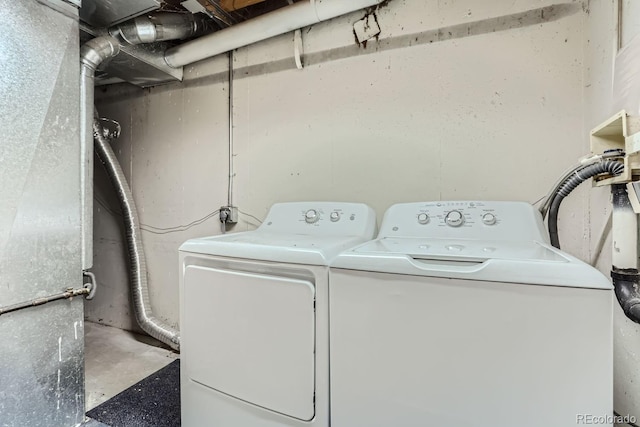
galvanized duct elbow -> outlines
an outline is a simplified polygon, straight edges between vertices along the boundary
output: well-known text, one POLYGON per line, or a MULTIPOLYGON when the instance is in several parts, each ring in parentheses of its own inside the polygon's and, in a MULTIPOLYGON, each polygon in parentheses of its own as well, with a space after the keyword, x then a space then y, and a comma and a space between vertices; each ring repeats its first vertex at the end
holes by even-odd
POLYGON ((82 241, 82 267, 85 271, 93 266, 93 248, 92 241, 93 219, 93 132, 94 110, 94 79, 96 69, 105 61, 117 55, 120 50, 118 41, 111 36, 93 38, 82 46, 80 52, 81 77, 80 88, 80 95, 81 99, 80 107, 81 181, 81 195, 82 217, 81 227, 82 241))
POLYGON ((114 38, 109 36, 102 36, 90 40, 81 47, 80 52, 80 60, 84 70, 89 74, 94 74, 96 69, 106 60, 115 56, 119 53, 120 49, 118 41, 114 38))
POLYGON ((99 123, 94 122, 94 135, 96 152, 100 160, 104 165, 110 179, 117 192, 124 218, 128 253, 129 254, 132 296, 136 319, 140 327, 151 336, 179 351, 180 345, 180 338, 178 332, 153 315, 151 308, 148 287, 146 261, 141 238, 141 232, 139 218, 132 194, 121 167, 110 145, 102 127, 99 123))
POLYGON ((120 35, 127 43, 134 45, 172 40, 182 40, 201 35, 211 28, 205 16, 201 14, 179 13, 160 12, 152 15, 138 17, 113 27, 109 29, 109 33, 114 36, 120 35))

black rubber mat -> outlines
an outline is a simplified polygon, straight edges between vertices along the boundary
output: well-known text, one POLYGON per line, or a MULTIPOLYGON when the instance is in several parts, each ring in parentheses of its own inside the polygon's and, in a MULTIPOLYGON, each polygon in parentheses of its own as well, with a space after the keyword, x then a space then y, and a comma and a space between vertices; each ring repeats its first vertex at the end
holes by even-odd
POLYGON ((89 419, 82 424, 80 425, 83 427, 109 427, 109 426, 96 420, 90 419, 89 419))
POLYGON ((179 360, 175 360, 164 368, 149 376, 88 412, 88 416, 111 427, 180 427, 180 369, 179 360))

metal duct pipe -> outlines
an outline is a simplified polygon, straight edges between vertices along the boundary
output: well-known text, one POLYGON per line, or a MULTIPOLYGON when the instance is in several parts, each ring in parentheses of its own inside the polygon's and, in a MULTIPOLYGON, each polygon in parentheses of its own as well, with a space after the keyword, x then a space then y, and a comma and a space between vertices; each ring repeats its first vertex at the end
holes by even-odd
POLYGON ((135 45, 160 41, 175 40, 181 40, 204 34, 210 27, 205 16, 201 14, 179 13, 160 12, 152 15, 139 17, 125 22, 109 29, 109 33, 114 36, 120 34, 123 39, 130 44, 135 45))
POLYGON ((177 68, 263 40, 340 16, 355 11, 380 4, 385 0, 309 0, 293 4, 244 22, 172 48, 165 53, 165 60, 169 66, 177 68))
POLYGON ((115 154, 109 144, 108 139, 101 124, 94 122, 94 135, 96 152, 100 160, 104 165, 110 179, 117 192, 123 215, 130 263, 130 267, 132 295, 136 319, 140 327, 151 336, 179 351, 180 345, 180 338, 178 332, 153 315, 151 308, 148 289, 146 261, 141 238, 140 224, 137 211, 130 188, 115 154))
POLYGON ((112 37, 106 36, 94 38, 82 46, 80 52, 81 77, 80 86, 80 121, 81 155, 81 195, 82 217, 81 223, 82 239, 82 269, 86 270, 92 267, 93 263, 93 167, 93 132, 94 110, 94 78, 96 69, 105 61, 117 55, 120 50, 118 41, 112 37))

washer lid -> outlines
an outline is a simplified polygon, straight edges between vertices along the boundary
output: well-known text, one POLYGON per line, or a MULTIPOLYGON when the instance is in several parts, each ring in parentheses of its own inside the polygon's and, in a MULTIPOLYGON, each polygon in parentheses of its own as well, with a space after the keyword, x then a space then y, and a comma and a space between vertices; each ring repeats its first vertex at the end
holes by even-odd
POLYGON ((331 267, 356 270, 423 276, 541 285, 577 287, 603 289, 611 289, 612 285, 608 279, 597 270, 572 256, 544 243, 536 241, 519 241, 460 239, 393 238, 384 237, 364 244, 342 253, 331 263, 331 267))
POLYGON ((325 265, 342 251, 373 238, 376 230, 376 220, 374 211, 367 205, 356 203, 326 202, 275 203, 264 221, 257 230, 189 240, 180 247, 180 251, 220 256, 248 259, 311 265, 325 265))

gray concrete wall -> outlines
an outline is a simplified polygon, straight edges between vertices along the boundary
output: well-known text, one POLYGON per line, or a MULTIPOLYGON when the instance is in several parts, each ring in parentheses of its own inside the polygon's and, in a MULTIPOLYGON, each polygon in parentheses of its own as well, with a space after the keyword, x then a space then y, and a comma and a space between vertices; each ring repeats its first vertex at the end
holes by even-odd
MULTIPOLYGON (((390 204, 405 201, 456 199, 539 200, 559 175, 589 149, 583 133, 583 39, 585 11, 581 2, 555 5, 550 1, 424 1, 393 0, 375 13, 382 30, 379 42, 371 41, 366 47, 355 45, 352 25, 366 13, 358 12, 303 30, 305 69, 296 70, 292 33, 238 50, 235 55, 234 131, 235 203, 242 211, 262 219, 273 202, 316 199, 368 202, 381 216, 390 204)), ((185 82, 144 90, 117 86, 98 93, 100 113, 123 124, 123 137, 114 144, 130 180, 143 223, 160 228, 190 223, 227 203, 228 109, 227 57, 220 57, 185 68, 185 82)), ((120 232, 111 213, 97 205, 95 267, 109 293, 103 292, 87 309, 89 319, 124 328, 131 328, 120 232)), ((219 223, 213 219, 187 231, 167 234, 144 233, 153 308, 161 318, 174 325, 178 323, 177 247, 191 237, 220 233, 219 223)), ((567 200, 561 224, 563 246, 585 260, 589 256, 587 192, 567 200)), ((243 214, 235 231, 253 228, 258 222, 243 214)), ((98 191, 113 209, 117 209, 107 188, 98 191)))

